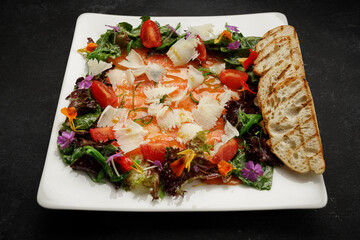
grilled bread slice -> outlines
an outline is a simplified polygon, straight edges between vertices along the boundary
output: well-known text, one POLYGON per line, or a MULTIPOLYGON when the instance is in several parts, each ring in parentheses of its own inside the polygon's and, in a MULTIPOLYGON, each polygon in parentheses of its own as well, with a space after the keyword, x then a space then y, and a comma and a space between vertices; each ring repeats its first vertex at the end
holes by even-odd
POLYGON ((257 98, 263 117, 263 125, 270 137, 267 143, 270 147, 273 153, 278 156, 281 161, 291 169, 300 173, 306 173, 310 171, 320 174, 324 172, 325 166, 322 147, 313 100, 305 75, 300 47, 296 33, 292 26, 281 26, 272 30, 265 34, 256 47, 258 51, 259 55, 254 64, 254 73, 261 76, 258 88, 257 98))
POLYGON ((287 25, 284 25, 280 26, 270 30, 266 33, 263 36, 257 44, 255 50, 255 51, 259 52, 270 42, 277 38, 282 37, 290 36, 291 37, 297 41, 298 41, 298 37, 296 32, 293 26, 287 25))
POLYGON ((305 72, 303 64, 301 51, 300 49, 299 42, 295 39, 289 36, 280 37, 275 39, 271 41, 260 51, 258 56, 254 63, 253 73, 259 76, 264 76, 270 69, 274 67, 278 67, 283 61, 288 62, 292 64, 298 72, 299 76, 305 77, 305 72))
POLYGON ((305 173, 311 170, 319 174, 324 172, 325 166, 323 158, 323 153, 321 141, 319 133, 314 106, 310 90, 305 79, 301 77, 292 77, 284 80, 270 93, 263 108, 263 116, 266 129, 270 137, 268 144, 275 155, 276 155, 290 168, 298 172, 305 173))

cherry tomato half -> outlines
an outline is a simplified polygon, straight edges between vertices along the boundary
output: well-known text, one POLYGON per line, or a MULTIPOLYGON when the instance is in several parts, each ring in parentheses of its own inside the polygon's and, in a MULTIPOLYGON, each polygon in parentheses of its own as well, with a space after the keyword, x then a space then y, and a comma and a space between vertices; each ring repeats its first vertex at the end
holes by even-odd
POLYGON ((97 142, 105 142, 109 140, 115 139, 115 137, 113 129, 110 127, 101 127, 97 128, 94 128, 90 129, 90 134, 93 140, 97 142))
POLYGON ((161 35, 159 28, 156 23, 150 20, 146 20, 143 24, 140 31, 140 38, 143 45, 147 48, 151 48, 158 47, 160 46, 162 42, 161 35))
POLYGON ((207 53, 206 48, 204 44, 199 35, 197 35, 197 39, 199 40, 198 46, 197 44, 196 50, 199 54, 200 55, 196 58, 201 62, 205 62, 207 59, 207 53))
POLYGON ((161 162, 162 163, 164 163, 165 159, 166 152, 166 148, 169 147, 169 144, 161 142, 152 142, 154 143, 149 143, 140 145, 140 148, 142 153, 144 157, 145 158, 152 161, 156 161, 157 160, 161 162))
POLYGON ((122 156, 123 157, 118 157, 114 158, 114 161, 120 169, 120 171, 124 173, 131 170, 132 169, 132 165, 133 163, 130 157, 122 156))
POLYGON ((94 80, 92 84, 90 90, 91 88, 91 94, 100 105, 103 109, 104 108, 109 105, 116 107, 118 100, 116 95, 113 89, 110 87, 99 81, 94 80))
POLYGON ((236 154, 238 150, 239 147, 237 141, 233 138, 222 146, 220 148, 217 153, 213 156, 212 161, 212 162, 217 164, 222 160, 226 161, 227 162, 231 160, 236 154))
POLYGON ((248 74, 242 71, 234 69, 226 69, 221 72, 219 77, 221 82, 228 87, 235 90, 236 89, 240 89, 244 86, 244 82, 246 85, 246 82, 249 76, 248 75, 248 74))

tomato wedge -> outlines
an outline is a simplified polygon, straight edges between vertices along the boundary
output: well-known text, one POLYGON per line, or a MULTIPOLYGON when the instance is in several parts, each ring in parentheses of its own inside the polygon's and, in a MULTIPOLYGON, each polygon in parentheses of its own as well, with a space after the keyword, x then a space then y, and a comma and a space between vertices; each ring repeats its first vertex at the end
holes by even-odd
POLYGON ((207 53, 206 48, 202 40, 198 34, 197 36, 196 36, 199 41, 198 46, 197 44, 196 50, 199 54, 200 55, 196 58, 201 62, 205 62, 207 59, 207 53))
POLYGON ((244 83, 246 84, 246 82, 249 76, 248 75, 248 74, 242 71, 234 69, 226 69, 221 72, 219 77, 221 82, 228 87, 232 89, 239 89, 243 87, 244 83))
POLYGON ((158 47, 160 46, 162 42, 161 35, 159 28, 156 23, 151 20, 146 20, 143 24, 140 31, 140 38, 143 45, 144 46, 147 48, 151 48, 158 47))
POLYGON ((94 80, 92 84, 90 90, 91 88, 91 93, 92 95, 99 104, 100 104, 101 108, 104 108, 109 105, 116 107, 117 105, 118 99, 113 89, 110 87, 99 81, 94 80))
POLYGON ((217 153, 213 156, 212 161, 213 163, 217 164, 222 160, 226 161, 227 162, 231 160, 236 154, 238 150, 239 147, 237 141, 233 138, 222 146, 220 148, 217 153))
POLYGON ((114 161, 120 169, 121 172, 124 173, 131 170, 132 169, 132 165, 133 163, 130 157, 122 156, 123 157, 118 157, 114 158, 114 161))
POLYGON ((145 158, 152 161, 156 161, 157 160, 161 162, 162 163, 164 163, 165 159, 166 152, 166 148, 170 146, 169 145, 168 143, 160 142, 152 142, 154 143, 149 143, 140 145, 140 148, 142 153, 144 157, 145 158))
POLYGON ((113 129, 110 127, 102 127, 98 128, 94 128, 90 129, 90 134, 93 140, 97 142, 105 142, 109 140, 115 139, 115 137, 113 129))

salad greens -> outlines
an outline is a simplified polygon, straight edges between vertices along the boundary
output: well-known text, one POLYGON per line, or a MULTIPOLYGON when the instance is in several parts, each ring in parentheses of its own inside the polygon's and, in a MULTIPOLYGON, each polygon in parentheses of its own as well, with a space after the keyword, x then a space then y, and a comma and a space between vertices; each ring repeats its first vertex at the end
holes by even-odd
POLYGON ((88 130, 96 121, 100 116, 101 114, 101 109, 99 105, 98 105, 95 110, 94 112, 91 112, 78 117, 74 120, 74 122, 76 129, 81 130, 88 130))
MULTIPOLYGON (((218 179, 223 183, 227 183, 234 178, 246 185, 261 190, 271 190, 273 169, 276 164, 276 157, 270 153, 266 146, 266 136, 261 134, 262 130, 260 123, 263 117, 254 103, 254 95, 242 89, 239 101, 231 100, 226 103, 226 113, 222 116, 239 132, 235 140, 229 140, 217 151, 222 153, 220 162, 214 162, 215 157, 211 156, 215 144, 208 144, 207 135, 216 130, 198 131, 182 150, 171 146, 166 147, 164 161, 146 159, 144 153, 128 156, 123 154, 116 139, 110 127, 97 127, 98 120, 103 112, 104 107, 95 96, 91 87, 94 82, 106 92, 112 86, 106 79, 106 70, 95 76, 82 77, 77 80, 73 90, 66 99, 70 101, 69 106, 61 110, 67 118, 59 132, 58 143, 59 152, 64 162, 75 170, 85 171, 94 182, 103 183, 108 181, 129 191, 145 191, 150 192, 154 199, 163 198, 165 194, 176 196, 184 194, 183 186, 196 179, 204 181, 218 179), (224 158, 231 150, 235 143, 235 153, 228 159, 224 158), (227 145, 229 141, 233 145, 227 145), (238 144, 243 145, 240 149, 238 144)), ((150 20, 150 16, 143 16, 139 25, 135 27, 126 22, 121 22, 114 26, 106 25, 109 29, 94 43, 92 39, 88 39, 91 48, 85 48, 78 52, 85 53, 86 60, 95 59, 105 62, 120 57, 124 50, 128 55, 131 49, 144 48, 141 37, 142 27, 145 22, 150 20)), ((205 51, 223 60, 227 69, 236 69, 247 73, 249 77, 247 83, 256 91, 259 78, 253 74, 251 66, 245 70, 241 59, 248 58, 260 38, 251 36, 247 37, 243 36, 236 27, 227 25, 224 31, 215 38, 203 42, 205 47, 205 51)), ((163 54, 180 39, 186 38, 189 33, 179 34, 180 22, 174 27, 168 25, 162 26, 155 21, 161 36, 161 43, 156 47, 147 50, 147 54, 163 54)), ((219 80, 220 74, 207 66, 203 67, 200 63, 197 69, 206 78, 210 75, 219 80)), ((149 109, 144 107, 135 108, 135 91, 143 81, 139 81, 132 90, 132 109, 128 113, 149 109)), ((132 120, 143 127, 153 122, 153 116, 144 116, 132 120)), ((126 92, 116 96, 121 101, 117 108, 124 108, 126 92)), ((164 104, 168 99, 165 93, 160 100, 160 104, 164 104)), ((190 97, 193 102, 199 104, 190 91, 190 97)))
POLYGON ((113 59, 121 56, 121 49, 119 45, 117 45, 116 41, 117 37, 117 33, 113 30, 107 30, 106 33, 102 34, 100 38, 95 42, 98 46, 95 50, 87 55, 87 59, 95 59, 103 61, 107 61, 108 57, 113 59))
POLYGON ((237 154, 231 161, 235 168, 233 171, 234 175, 241 179, 244 184, 255 188, 261 190, 270 190, 272 185, 272 183, 273 167, 268 165, 264 163, 260 163, 263 172, 263 176, 258 176, 256 181, 252 181, 244 177, 241 171, 244 169, 246 161, 246 156, 244 151, 239 151, 237 154))
POLYGON ((242 136, 243 136, 244 133, 248 132, 248 131, 254 124, 258 124, 262 119, 262 115, 260 114, 248 114, 244 113, 241 109, 239 109, 238 114, 238 122, 236 125, 236 127, 240 126, 240 130, 239 135, 242 136))
MULTIPOLYGON (((106 31, 96 42, 98 46, 95 50, 87 55, 87 59, 95 59, 103 61, 107 61, 108 57, 113 59, 121 56, 121 47, 126 47, 128 54, 132 48, 142 48, 144 47, 141 41, 140 36, 140 31, 142 26, 145 21, 151 18, 148 16, 144 16, 140 18, 142 19, 141 23, 135 28, 130 24, 126 22, 122 22, 118 23, 116 27, 109 26, 113 28, 106 31)), ((162 26, 157 22, 155 22, 158 26, 161 34, 162 44, 154 50, 160 51, 168 49, 172 45, 179 39, 186 35, 179 36, 176 32, 180 27, 180 23, 174 28, 169 25, 162 26)))

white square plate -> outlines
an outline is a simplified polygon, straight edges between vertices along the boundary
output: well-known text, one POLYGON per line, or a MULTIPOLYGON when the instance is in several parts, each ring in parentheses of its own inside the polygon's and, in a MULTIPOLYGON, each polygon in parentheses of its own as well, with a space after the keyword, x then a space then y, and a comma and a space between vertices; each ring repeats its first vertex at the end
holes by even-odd
MULTIPOLYGON (((37 200, 40 205, 46 208, 57 209, 101 210, 112 211, 227 211, 250 210, 322 208, 327 204, 327 195, 323 176, 307 175, 299 175, 289 171, 286 167, 274 169, 273 184, 271 191, 260 191, 243 185, 235 186, 215 186, 211 185, 194 187, 189 183, 184 198, 176 198, 166 197, 162 200, 152 201, 151 195, 141 195, 121 190, 115 190, 112 184, 94 184, 87 175, 73 170, 64 164, 58 152, 56 144, 58 132, 65 118, 60 112, 60 108, 68 106, 68 102, 64 99, 73 89, 74 84, 77 78, 85 75, 86 71, 84 58, 76 50, 82 48, 87 44, 87 37, 91 37, 96 41, 106 29, 105 25, 115 25, 119 22, 128 22, 134 26, 138 26, 141 18, 132 16, 122 16, 85 13, 78 18, 56 113, 43 172, 38 191, 37 200)), ((269 30, 277 26, 287 24, 287 18, 282 13, 262 13, 258 14, 223 16, 193 17, 151 17, 162 25, 169 24, 175 27, 179 21, 183 30, 190 26, 195 26, 210 23, 214 24, 214 32, 219 33, 223 30, 226 23, 237 26, 244 36, 261 36, 269 30)))

